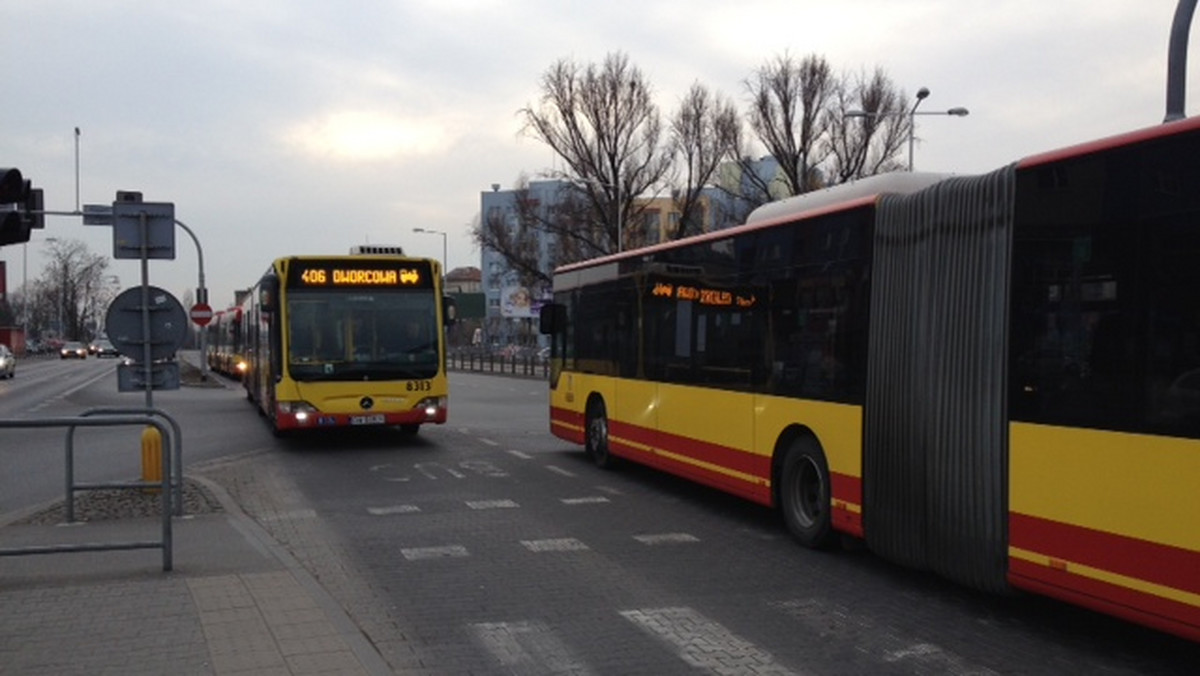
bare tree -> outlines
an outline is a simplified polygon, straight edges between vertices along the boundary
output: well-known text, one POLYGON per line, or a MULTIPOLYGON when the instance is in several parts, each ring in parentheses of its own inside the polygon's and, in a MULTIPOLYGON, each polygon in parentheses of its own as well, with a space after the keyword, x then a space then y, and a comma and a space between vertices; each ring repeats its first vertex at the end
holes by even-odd
POLYGON ((38 327, 41 334, 54 333, 58 338, 85 340, 103 323, 99 313, 106 311, 97 298, 106 292, 105 273, 110 262, 108 257, 91 253, 83 241, 57 239, 48 243, 48 261, 35 285, 34 295, 31 299, 31 325, 38 327))
POLYGON ((628 57, 621 53, 608 54, 603 64, 582 66, 565 59, 557 62, 542 76, 542 94, 539 107, 529 106, 518 112, 524 117, 524 131, 546 143, 563 161, 568 169, 557 177, 576 181, 603 235, 603 239, 582 248, 609 252, 623 249, 628 243, 639 241, 639 234, 624 226, 636 223, 642 206, 635 200, 640 194, 661 183, 671 165, 671 156, 664 148, 662 123, 658 109, 651 100, 650 87, 639 69, 630 65, 628 57))
POLYGON ((734 153, 740 139, 740 119, 733 103, 716 94, 711 93, 702 84, 696 83, 690 88, 671 122, 671 145, 681 176, 672 192, 676 208, 680 215, 678 228, 671 234, 674 239, 702 232, 704 223, 702 192, 711 182, 721 163, 734 153))
POLYGON ((829 131, 831 165, 829 171, 831 182, 841 183, 875 174, 902 169, 904 165, 894 159, 903 147, 910 131, 912 120, 906 113, 907 94, 897 88, 881 69, 877 68, 870 79, 860 72, 852 82, 846 77, 835 92, 835 110, 841 113, 832 116, 829 131), (848 114, 852 109, 861 113, 853 116, 848 114))
POLYGON ((822 141, 830 123, 829 101, 836 91, 836 82, 829 65, 823 57, 811 55, 799 61, 785 54, 759 68, 746 84, 751 96, 749 125, 770 153, 778 162, 792 194, 800 194, 821 186, 823 179, 818 169, 824 160, 827 150, 822 141))

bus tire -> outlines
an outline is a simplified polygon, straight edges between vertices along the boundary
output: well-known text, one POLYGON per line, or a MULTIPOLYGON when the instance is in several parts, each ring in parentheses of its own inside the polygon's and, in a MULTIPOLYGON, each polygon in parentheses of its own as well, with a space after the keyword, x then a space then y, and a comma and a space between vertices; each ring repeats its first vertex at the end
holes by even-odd
POLYGON ((614 464, 615 459, 610 455, 609 447, 608 423, 605 404, 602 399, 595 397, 588 403, 585 420, 585 449, 595 465, 600 468, 611 468, 614 464))
POLYGON ((779 505, 786 525, 790 533, 804 546, 815 549, 826 549, 834 544, 836 535, 832 528, 830 479, 827 461, 814 439, 798 438, 792 441, 787 449, 780 472, 779 505))

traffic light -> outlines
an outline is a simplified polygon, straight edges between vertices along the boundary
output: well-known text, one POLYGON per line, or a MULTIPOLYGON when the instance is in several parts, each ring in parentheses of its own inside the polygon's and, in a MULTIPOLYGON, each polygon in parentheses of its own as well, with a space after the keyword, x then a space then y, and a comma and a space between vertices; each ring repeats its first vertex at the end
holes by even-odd
POLYGON ((18 168, 0 168, 0 245, 29 242, 31 228, 44 228, 44 207, 42 190, 33 188, 30 181, 23 178, 18 168))

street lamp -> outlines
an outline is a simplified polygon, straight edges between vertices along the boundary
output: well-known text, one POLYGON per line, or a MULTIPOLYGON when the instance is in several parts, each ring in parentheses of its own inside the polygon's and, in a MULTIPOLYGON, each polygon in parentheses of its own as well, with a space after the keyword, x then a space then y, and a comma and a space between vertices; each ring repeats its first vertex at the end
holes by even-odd
POLYGON ((434 234, 440 235, 443 240, 443 278, 447 273, 447 233, 443 231, 418 227, 413 228, 413 232, 417 233, 434 234))
POLYGON ((966 107, 956 107, 943 111, 922 111, 918 112, 918 108, 924 99, 930 95, 930 90, 922 86, 917 92, 915 101, 910 111, 898 113, 875 113, 858 110, 851 110, 846 113, 846 117, 867 117, 905 116, 909 117, 908 150, 908 171, 912 172, 914 167, 915 116, 920 115, 944 115, 964 117, 970 113, 966 107))

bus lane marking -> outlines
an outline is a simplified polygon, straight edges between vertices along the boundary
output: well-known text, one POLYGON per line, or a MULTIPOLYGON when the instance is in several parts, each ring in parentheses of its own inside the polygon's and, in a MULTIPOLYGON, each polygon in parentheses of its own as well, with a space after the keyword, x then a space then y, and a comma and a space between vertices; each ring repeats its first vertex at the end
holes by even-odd
POLYGON ((461 545, 447 545, 445 546, 439 546, 408 548, 400 548, 401 555, 407 560, 412 561, 451 558, 462 558, 470 555, 466 547, 461 545))
POLYGON ((879 631, 879 625, 863 612, 854 611, 843 605, 818 599, 800 599, 772 604, 813 631, 819 632, 833 640, 840 638, 850 639, 866 654, 887 663, 911 665, 913 673, 942 673, 969 674, 973 676, 995 676, 997 672, 982 666, 973 664, 959 656, 938 646, 898 632, 890 625, 887 631, 879 631), (861 637, 875 637, 865 642, 861 637))
POLYGON ((769 652, 761 649, 696 611, 685 607, 621 611, 621 615, 655 638, 676 650, 677 656, 689 665, 713 674, 733 676, 747 674, 778 676, 797 674, 776 662, 769 652))
POLYGON ((377 516, 385 516, 397 514, 405 514, 416 513, 421 511, 419 507, 415 505, 393 505, 395 506, 377 507, 368 507, 367 511, 370 515, 377 516))
POLYGON ((477 510, 516 508, 520 505, 511 499, 498 499, 494 500, 466 501, 466 504, 470 509, 477 510))
POLYGON ((553 539, 525 540, 520 541, 522 545, 532 552, 552 552, 575 551, 584 551, 590 549, 587 545, 578 539, 572 538, 557 538, 553 539))
POLYGON ((486 460, 469 460, 460 462, 459 466, 465 469, 487 477, 500 478, 509 476, 507 472, 498 466, 486 460))
POLYGON ((521 621, 517 622, 494 622, 473 624, 471 630, 477 640, 509 673, 532 674, 571 674, 579 676, 589 676, 594 673, 572 653, 568 646, 559 639, 547 625, 541 622, 521 621))
POLYGON ((683 544, 684 543, 699 543, 700 539, 688 533, 662 533, 660 534, 650 534, 634 535, 633 538, 639 542, 646 545, 683 544))
POLYGON ((454 478, 460 479, 465 478, 465 474, 439 463, 431 462, 429 463, 417 463, 413 466, 417 471, 433 481, 439 477, 435 470, 439 470, 454 478))
POLYGON ((568 498, 564 498, 560 501, 565 505, 570 505, 568 506, 587 504, 598 504, 609 503, 610 501, 607 497, 601 496, 587 496, 589 497, 568 498))

